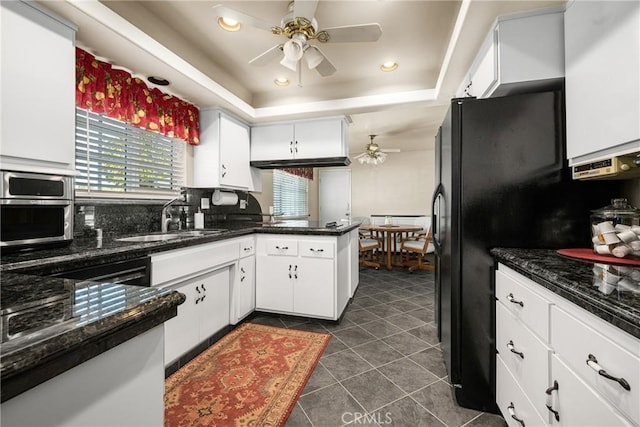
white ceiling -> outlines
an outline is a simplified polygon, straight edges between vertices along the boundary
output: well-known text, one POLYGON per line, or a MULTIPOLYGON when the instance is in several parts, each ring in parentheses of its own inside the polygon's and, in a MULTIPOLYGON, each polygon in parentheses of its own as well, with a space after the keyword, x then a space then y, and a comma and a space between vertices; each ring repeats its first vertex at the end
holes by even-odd
POLYGON ((248 61, 287 38, 245 25, 239 32, 226 32, 218 26, 214 5, 222 4, 277 26, 286 13, 289 1, 219 1, 215 0, 181 1, 58 1, 39 2, 78 26, 77 44, 104 60, 145 77, 151 75, 166 77, 173 84, 161 89, 188 100, 201 108, 222 107, 252 123, 300 118, 345 114, 353 120, 349 130, 350 152, 356 154, 363 150, 371 133, 380 135, 375 141, 383 148, 399 148, 404 151, 432 149, 434 135, 445 114, 448 101, 454 95, 483 40, 497 16, 557 6, 565 1, 415 0, 319 0, 315 16, 320 28, 377 22, 382 27, 383 35, 377 42, 321 44, 315 40, 310 43, 319 47, 338 70, 334 75, 325 78, 303 66, 301 87, 297 85, 297 74, 280 65, 278 61, 263 67, 249 66, 248 61), (399 62, 399 68, 390 74, 380 71, 380 64, 388 60, 399 62), (293 83, 287 87, 276 87, 274 79, 285 76, 293 83))

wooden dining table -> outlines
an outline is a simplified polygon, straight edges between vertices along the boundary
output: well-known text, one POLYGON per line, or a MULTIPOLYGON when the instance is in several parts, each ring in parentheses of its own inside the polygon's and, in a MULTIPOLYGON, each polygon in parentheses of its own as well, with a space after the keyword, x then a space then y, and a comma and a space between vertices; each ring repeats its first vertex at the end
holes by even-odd
POLYGON ((423 227, 414 225, 392 224, 382 224, 378 225, 365 225, 359 226, 360 230, 370 231, 375 237, 385 242, 384 248, 387 270, 392 270, 393 266, 402 266, 401 258, 402 256, 398 246, 399 240, 397 237, 406 238, 408 233, 414 233, 423 230, 423 227))

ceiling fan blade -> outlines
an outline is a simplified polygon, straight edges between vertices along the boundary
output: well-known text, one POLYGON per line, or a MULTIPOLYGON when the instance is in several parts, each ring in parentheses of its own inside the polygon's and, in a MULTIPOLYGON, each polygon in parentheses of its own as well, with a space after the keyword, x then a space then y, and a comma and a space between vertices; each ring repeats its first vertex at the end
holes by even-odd
POLYGON ((365 152, 353 157, 354 159, 358 159, 368 155, 369 154, 365 152))
MULTIPOLYGON (((321 30, 328 36, 326 42, 333 43, 364 42, 373 42, 378 40, 382 34, 382 30, 379 24, 375 23, 368 24, 338 27, 328 28, 321 30)), ((321 37, 317 38, 322 41, 321 37)))
POLYGON ((282 49, 283 45, 281 44, 275 46, 271 48, 249 61, 249 64, 257 66, 263 66, 281 57, 282 55, 282 49))
POLYGON ((273 25, 270 24, 260 19, 221 5, 214 5, 213 8, 218 17, 224 17, 232 19, 238 21, 241 25, 245 25, 253 27, 271 32, 273 25))
POLYGON ((394 153, 401 152, 401 150, 399 149, 380 149, 377 151, 388 153, 394 153))
POLYGON ((318 0, 295 0, 293 9, 294 17, 302 17, 307 18, 310 22, 314 17, 317 6, 318 0))
POLYGON ((327 58, 321 50, 316 47, 314 47, 319 54, 322 55, 323 59, 315 68, 320 75, 324 77, 331 76, 337 71, 335 67, 327 58))

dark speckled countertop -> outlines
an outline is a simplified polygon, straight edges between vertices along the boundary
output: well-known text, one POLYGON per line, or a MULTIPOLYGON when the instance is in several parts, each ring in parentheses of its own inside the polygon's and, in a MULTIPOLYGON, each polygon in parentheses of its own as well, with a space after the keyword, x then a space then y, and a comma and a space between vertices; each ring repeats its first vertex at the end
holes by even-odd
POLYGON ((51 274, 64 270, 99 263, 113 262, 137 258, 159 252, 258 233, 273 234, 319 235, 338 236, 346 233, 360 226, 359 222, 338 224, 338 227, 328 228, 316 221, 298 221, 277 221, 273 223, 258 224, 254 223, 233 223, 223 224, 215 228, 223 231, 218 234, 211 234, 199 236, 189 236, 185 234, 185 238, 163 241, 136 243, 117 241, 126 235, 105 236, 99 241, 95 237, 87 238, 74 238, 73 243, 67 247, 46 249, 14 253, 3 253, 1 259, 0 272, 15 271, 38 275, 51 274))
POLYGON ((0 364, 2 401, 9 399, 91 358, 168 320, 177 314, 177 307, 186 298, 175 290, 90 282, 77 282, 73 280, 3 272, 1 279, 0 294, 0 307, 2 315, 0 364))
POLYGON ((566 299, 634 336, 640 339, 640 268, 622 267, 572 259, 559 255, 553 250, 495 248, 490 251, 495 259, 566 299), (602 280, 605 271, 615 273, 615 283, 608 283, 602 280))

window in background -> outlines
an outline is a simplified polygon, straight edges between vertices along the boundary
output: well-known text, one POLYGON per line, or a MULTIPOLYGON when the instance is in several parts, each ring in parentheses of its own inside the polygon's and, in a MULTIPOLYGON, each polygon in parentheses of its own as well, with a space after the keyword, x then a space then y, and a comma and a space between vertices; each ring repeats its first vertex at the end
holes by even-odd
POLYGON ((156 198, 161 199, 175 196, 185 184, 185 142, 179 139, 167 137, 158 133, 139 128, 102 115, 77 108, 76 113, 76 170, 78 174, 75 179, 76 196, 156 198))
POLYGON ((292 218, 293 217, 308 217, 308 179, 293 175, 289 173, 274 169, 273 174, 273 201, 274 211, 276 215, 292 218))

